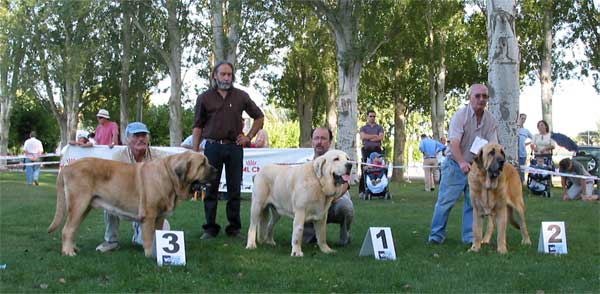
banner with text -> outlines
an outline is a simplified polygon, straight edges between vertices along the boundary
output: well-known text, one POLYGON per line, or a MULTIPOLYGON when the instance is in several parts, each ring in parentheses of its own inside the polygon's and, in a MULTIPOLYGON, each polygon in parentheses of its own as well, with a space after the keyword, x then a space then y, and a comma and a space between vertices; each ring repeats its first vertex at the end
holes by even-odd
MULTIPOLYGON (((251 192, 253 176, 257 174, 263 166, 274 164, 284 164, 303 163, 312 159, 314 153, 312 148, 285 148, 281 149, 259 148, 245 148, 243 162, 243 176, 241 186, 241 192, 251 192)), ((67 145, 62 151, 61 162, 60 166, 66 165, 80 158, 91 157, 106 159, 112 159, 113 154, 126 147, 124 146, 116 146, 112 148, 105 146, 83 147, 67 145)), ((190 150, 180 147, 154 147, 171 154, 177 154, 190 150)), ((223 169, 220 182, 219 191, 226 191, 226 183, 224 169, 223 169)))

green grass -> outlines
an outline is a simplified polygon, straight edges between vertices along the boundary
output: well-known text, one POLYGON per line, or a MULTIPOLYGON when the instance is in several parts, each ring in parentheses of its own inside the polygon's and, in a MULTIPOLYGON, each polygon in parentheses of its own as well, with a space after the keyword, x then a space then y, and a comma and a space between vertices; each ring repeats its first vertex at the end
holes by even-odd
MULTIPOLYGON (((328 225, 328 242, 338 253, 326 256, 313 245, 304 245, 304 258, 290 258, 291 220, 283 217, 275 230, 276 247, 259 244, 258 249, 252 251, 244 249, 245 241, 231 239, 222 235, 213 240, 200 241, 204 216, 201 202, 182 202, 170 220, 172 228, 185 231, 187 262, 186 267, 157 267, 155 260, 144 257, 142 248, 131 245, 131 224, 123 221, 120 228, 121 247, 118 251, 105 254, 94 252, 95 246, 102 241, 104 228, 101 211, 93 210, 81 226, 77 240, 80 251, 76 257, 60 256, 60 233, 47 234, 46 230, 53 217, 55 206, 55 174, 42 173, 40 187, 26 187, 23 173, 0 173, 0 264, 6 264, 6 269, 0 271, 0 292, 221 292, 412 292, 495 293, 499 292, 556 293, 598 293, 600 289, 599 211, 598 203, 564 202, 557 197, 546 199, 526 196, 527 220, 533 243, 531 247, 520 246, 520 233, 512 227, 508 232, 509 254, 497 255, 494 246, 484 247, 480 253, 467 253, 468 247, 460 242, 461 200, 451 214, 448 227, 448 238, 443 245, 426 245, 433 208, 437 194, 424 192, 422 183, 392 184, 393 200, 362 201, 353 196, 356 212, 351 245, 345 248, 337 247, 338 226, 328 225), (358 256, 363 239, 370 226, 388 226, 392 229, 397 257, 397 261, 377 261, 372 258, 358 256), (536 253, 541 221, 566 221, 569 254, 560 256, 547 255, 536 253)), ((249 217, 249 196, 245 195, 242 204, 242 219, 246 230, 249 217)), ((225 225, 224 201, 219 205, 219 223, 225 225)))

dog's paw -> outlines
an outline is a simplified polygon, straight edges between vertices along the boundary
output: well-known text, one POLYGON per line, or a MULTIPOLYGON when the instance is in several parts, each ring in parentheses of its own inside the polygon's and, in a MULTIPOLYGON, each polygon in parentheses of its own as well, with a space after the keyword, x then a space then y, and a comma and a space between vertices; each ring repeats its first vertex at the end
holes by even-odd
POLYGON ((527 239, 522 240, 521 244, 523 245, 527 245, 528 246, 532 245, 532 243, 530 239, 529 238, 527 239))
POLYGON ((62 255, 67 256, 72 256, 72 257, 77 255, 75 251, 76 250, 63 250, 62 253, 62 255))
POLYGON ((480 246, 478 246, 474 244, 473 244, 469 250, 467 251, 472 252, 479 252, 480 248, 480 246))
POLYGON ((292 251, 291 256, 294 257, 303 257, 303 252, 301 251, 292 251))
POLYGON ((246 249, 251 249, 249 250, 255 249, 257 248, 256 244, 247 244, 246 249))
POLYGON ((498 253, 501 254, 506 254, 508 252, 506 247, 498 247, 497 250, 498 253))
POLYGON ((276 246, 276 242, 273 240, 266 240, 265 243, 266 244, 274 246, 276 246))

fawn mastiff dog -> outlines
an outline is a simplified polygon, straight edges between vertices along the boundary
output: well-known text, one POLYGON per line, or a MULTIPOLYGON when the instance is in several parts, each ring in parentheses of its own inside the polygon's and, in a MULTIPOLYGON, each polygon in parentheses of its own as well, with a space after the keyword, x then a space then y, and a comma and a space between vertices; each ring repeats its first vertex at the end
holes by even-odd
POLYGON ((78 228, 91 208, 102 208, 115 215, 129 219, 142 222, 142 236, 144 241, 143 248, 146 256, 151 257, 155 229, 161 227, 165 216, 170 215, 175 208, 178 198, 189 199, 195 190, 199 190, 202 185, 207 184, 216 177, 216 169, 211 166, 205 156, 199 153, 191 152, 186 152, 147 162, 133 164, 95 158, 87 158, 81 159, 61 169, 57 179, 57 199, 55 216, 48 229, 48 233, 55 231, 63 220, 66 211, 67 218, 62 231, 62 254, 68 256, 75 256, 77 250, 74 239, 78 228))
POLYGON ((512 164, 505 164, 505 152, 500 144, 490 143, 482 147, 471 166, 471 170, 468 176, 471 200, 473 208, 473 243, 470 251, 478 252, 482 243, 489 244, 494 228, 494 221, 497 221, 497 251, 502 254, 507 253, 506 238, 507 223, 509 216, 512 225, 521 230, 522 244, 530 245, 531 241, 528 233, 525 216, 525 207, 522 192, 522 186, 518 172, 512 164), (486 234, 482 241, 482 233, 483 219, 488 215, 488 226, 486 234), (516 222, 514 218, 514 209, 519 214, 520 223, 516 222))
POLYGON ((274 245, 273 235, 274 231, 274 226, 282 214, 293 218, 292 249, 291 256, 304 256, 301 247, 304 223, 308 221, 314 221, 318 247, 322 252, 327 253, 335 252, 326 244, 326 226, 328 210, 333 200, 343 194, 348 188, 348 183, 352 166, 346 153, 336 150, 331 150, 314 160, 298 166, 270 165, 261 169, 254 179, 251 209, 251 217, 247 240, 247 249, 256 249, 256 239, 258 234, 258 241, 274 245), (271 212, 270 220, 268 217, 271 212))

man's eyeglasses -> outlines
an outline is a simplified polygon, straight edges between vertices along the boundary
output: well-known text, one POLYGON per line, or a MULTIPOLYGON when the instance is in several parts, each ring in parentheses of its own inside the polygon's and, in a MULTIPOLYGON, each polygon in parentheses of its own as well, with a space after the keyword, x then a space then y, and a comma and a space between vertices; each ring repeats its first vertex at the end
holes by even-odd
POLYGON ((480 98, 484 99, 487 99, 488 97, 488 95, 486 94, 475 94, 474 97, 480 99, 480 98))

